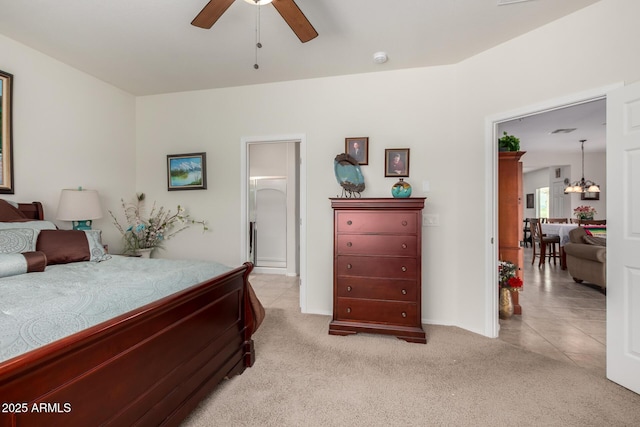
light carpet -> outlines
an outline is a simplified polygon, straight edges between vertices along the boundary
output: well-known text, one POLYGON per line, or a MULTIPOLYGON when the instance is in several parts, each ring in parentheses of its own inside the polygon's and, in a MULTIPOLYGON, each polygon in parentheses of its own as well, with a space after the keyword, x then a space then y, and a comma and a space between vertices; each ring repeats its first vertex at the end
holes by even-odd
POLYGON ((268 308, 265 321, 254 337, 257 357, 255 365, 241 375, 225 381, 203 401, 184 423, 184 427, 211 426, 486 426, 493 425, 546 426, 640 426, 640 396, 584 369, 515 347, 497 339, 491 339, 454 327, 426 325, 428 343, 424 345, 405 342, 389 336, 362 334, 345 337, 327 335, 330 317, 301 314, 292 309, 268 308))

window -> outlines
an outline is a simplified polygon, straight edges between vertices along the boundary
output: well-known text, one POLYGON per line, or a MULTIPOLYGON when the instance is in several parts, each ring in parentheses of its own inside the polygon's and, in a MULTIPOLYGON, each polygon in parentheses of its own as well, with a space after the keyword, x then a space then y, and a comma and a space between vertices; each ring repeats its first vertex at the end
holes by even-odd
POLYGON ((536 216, 539 218, 549 218, 549 187, 544 187, 536 189, 536 197, 537 201, 536 206, 536 216))

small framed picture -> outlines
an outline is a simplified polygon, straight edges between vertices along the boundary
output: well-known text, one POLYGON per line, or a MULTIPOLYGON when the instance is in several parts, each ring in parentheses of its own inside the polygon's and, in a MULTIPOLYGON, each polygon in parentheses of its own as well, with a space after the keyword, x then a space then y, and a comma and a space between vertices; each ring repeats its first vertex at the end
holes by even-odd
POLYGON ((392 149, 385 149, 385 177, 409 177, 409 159, 410 149, 406 148, 399 149, 396 148, 392 149))
POLYGON ((533 209, 534 207, 534 193, 529 193, 527 194, 526 195, 526 208, 529 209, 533 209))
POLYGON ((368 137, 356 137, 352 138, 345 138, 345 152, 355 159, 359 165, 368 165, 368 153, 369 149, 368 144, 368 137))
POLYGON ((561 178, 562 171, 561 168, 556 168, 555 171, 555 178, 561 178))
POLYGON ((167 155, 167 179, 169 191, 180 190, 195 190, 207 188, 206 179, 206 153, 192 153, 188 154, 179 154, 167 155))

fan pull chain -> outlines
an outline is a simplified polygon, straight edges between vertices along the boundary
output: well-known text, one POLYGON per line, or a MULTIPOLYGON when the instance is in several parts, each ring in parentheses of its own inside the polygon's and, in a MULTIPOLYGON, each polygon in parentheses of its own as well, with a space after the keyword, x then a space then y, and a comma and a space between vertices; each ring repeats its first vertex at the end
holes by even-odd
POLYGON ((258 60, 258 49, 262 48, 262 45, 260 41, 260 10, 261 6, 259 2, 259 0, 254 0, 257 6, 256 19, 256 37, 255 58, 254 69, 259 69, 258 60))

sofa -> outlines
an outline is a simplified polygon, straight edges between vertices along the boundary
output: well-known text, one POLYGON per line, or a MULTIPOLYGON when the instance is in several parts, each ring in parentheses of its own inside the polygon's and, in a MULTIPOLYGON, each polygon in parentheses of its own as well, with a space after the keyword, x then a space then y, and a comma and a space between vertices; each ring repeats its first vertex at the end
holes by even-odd
POLYGON ((579 227, 569 232, 569 236, 570 242, 564 245, 564 251, 566 255, 566 262, 567 268, 570 274, 577 283, 588 282, 599 286, 603 289, 606 289, 606 238, 592 235, 583 227, 579 227))

